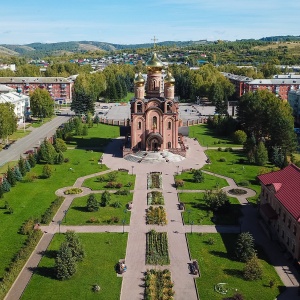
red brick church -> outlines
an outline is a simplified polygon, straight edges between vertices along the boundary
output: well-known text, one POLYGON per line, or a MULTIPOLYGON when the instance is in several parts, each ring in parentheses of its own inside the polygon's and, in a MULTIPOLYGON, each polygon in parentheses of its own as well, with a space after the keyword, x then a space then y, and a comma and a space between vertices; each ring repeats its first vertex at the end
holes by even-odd
POLYGON ((178 138, 178 129, 179 125, 178 110, 178 102, 174 100, 175 79, 169 71, 164 77, 163 71, 163 64, 158 58, 155 52, 146 64, 147 70, 147 79, 146 81, 140 72, 134 80, 134 87, 135 97, 131 103, 131 151, 137 151, 141 150, 146 151, 160 151, 168 149, 175 152, 181 148, 178 138))

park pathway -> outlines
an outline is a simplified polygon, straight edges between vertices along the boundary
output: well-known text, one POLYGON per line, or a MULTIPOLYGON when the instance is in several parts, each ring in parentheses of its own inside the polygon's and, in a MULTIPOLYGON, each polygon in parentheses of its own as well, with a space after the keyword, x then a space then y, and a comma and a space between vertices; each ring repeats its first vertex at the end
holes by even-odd
MULTIPOLYGON (((189 273, 188 264, 190 260, 188 248, 185 237, 185 233, 194 232, 202 232, 237 233, 241 231, 248 231, 252 233, 257 243, 261 245, 269 256, 271 261, 284 284, 288 289, 277 298, 281 300, 288 300, 299 299, 297 295, 299 280, 297 273, 290 262, 280 252, 278 245, 267 238, 258 221, 256 208, 248 203, 246 198, 254 195, 254 191, 247 189, 247 195, 236 196, 242 205, 243 221, 242 226, 219 226, 197 225, 183 225, 180 211, 177 206, 178 202, 178 192, 200 192, 198 191, 177 191, 174 186, 174 174, 179 170, 202 167, 206 158, 202 147, 195 140, 187 139, 189 150, 187 158, 181 162, 170 164, 165 163, 159 164, 136 164, 125 160, 117 156, 120 140, 115 140, 109 145, 108 150, 104 155, 104 163, 112 170, 116 170, 120 167, 130 170, 136 174, 136 178, 130 224, 129 226, 64 226, 60 224, 75 197, 79 197, 92 193, 90 189, 81 186, 85 179, 109 172, 109 170, 78 178, 73 186, 82 188, 84 192, 79 195, 67 195, 62 194, 68 187, 57 190, 56 195, 64 195, 65 200, 57 212, 49 226, 40 226, 44 233, 39 243, 6 296, 4 300, 16 300, 20 298, 28 283, 34 271, 52 239, 55 233, 71 230, 78 232, 120 232, 124 231, 129 232, 126 253, 126 258, 127 271, 123 276, 120 300, 138 300, 144 298, 143 276, 147 268, 154 267, 145 265, 146 240, 145 233, 152 229, 167 232, 169 245, 170 265, 161 267, 170 269, 174 287, 176 300, 194 300, 198 299, 197 293, 193 276, 189 273), (167 226, 146 225, 145 214, 147 207, 147 174, 154 171, 162 172, 163 182, 163 192, 168 222, 167 226)), ((233 179, 210 172, 203 171, 210 174, 227 180, 228 184, 223 190, 227 191, 237 186, 233 179)), ((160 265, 153 268, 161 269, 160 265)))

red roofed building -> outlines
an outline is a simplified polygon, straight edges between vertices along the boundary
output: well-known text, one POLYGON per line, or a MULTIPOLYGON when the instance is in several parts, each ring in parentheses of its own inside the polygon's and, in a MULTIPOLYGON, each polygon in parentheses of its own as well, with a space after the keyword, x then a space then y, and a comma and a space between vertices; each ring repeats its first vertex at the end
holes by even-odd
POLYGON ((293 258, 299 261, 300 259, 300 245, 299 241, 300 237, 300 168, 291 163, 290 165, 281 170, 264 174, 258 176, 261 186, 260 203, 259 210, 261 216, 268 226, 272 239, 279 240, 291 254, 293 258))

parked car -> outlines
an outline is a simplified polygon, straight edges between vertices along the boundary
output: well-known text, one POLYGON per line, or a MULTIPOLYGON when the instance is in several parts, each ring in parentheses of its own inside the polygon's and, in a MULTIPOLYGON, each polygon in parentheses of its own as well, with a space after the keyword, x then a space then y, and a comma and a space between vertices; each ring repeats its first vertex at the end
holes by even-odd
POLYGON ((23 153, 25 154, 33 154, 34 152, 34 150, 30 149, 32 150, 28 150, 23 153))

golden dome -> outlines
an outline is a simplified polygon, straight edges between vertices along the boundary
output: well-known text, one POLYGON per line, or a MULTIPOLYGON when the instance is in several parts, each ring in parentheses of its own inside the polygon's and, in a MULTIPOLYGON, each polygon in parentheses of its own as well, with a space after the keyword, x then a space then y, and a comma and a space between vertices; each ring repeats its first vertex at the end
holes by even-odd
POLYGON ((151 68, 153 67, 158 68, 162 68, 164 66, 162 62, 158 59, 157 54, 154 52, 151 58, 147 61, 146 66, 146 67, 151 68))
POLYGON ((140 71, 137 76, 134 80, 134 84, 140 83, 141 84, 145 83, 145 80, 140 71))
POLYGON ((164 82, 174 83, 173 84, 175 83, 175 79, 170 72, 168 72, 164 79, 164 82))

